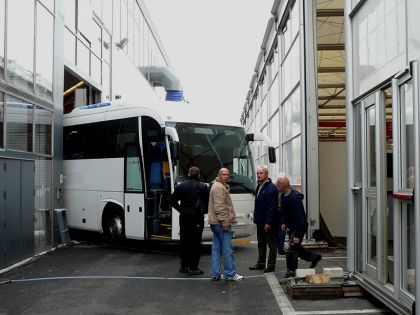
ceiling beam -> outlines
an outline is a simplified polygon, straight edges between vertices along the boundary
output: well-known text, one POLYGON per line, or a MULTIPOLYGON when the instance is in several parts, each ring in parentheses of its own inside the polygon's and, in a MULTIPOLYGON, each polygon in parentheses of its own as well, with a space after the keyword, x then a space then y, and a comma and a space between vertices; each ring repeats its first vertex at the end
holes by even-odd
POLYGON ((318 113, 319 118, 320 117, 322 116, 325 117, 333 117, 342 116, 346 116, 346 112, 336 112, 332 113, 318 113))
POLYGON ((338 43, 336 44, 318 44, 317 47, 318 50, 326 50, 330 51, 334 50, 335 51, 340 50, 344 51, 345 49, 345 45, 343 44, 338 43))
POLYGON ((318 96, 318 100, 328 100, 332 99, 339 100, 345 100, 345 96, 337 96, 331 95, 329 96, 318 96))
POLYGON ((319 127, 328 127, 341 128, 345 128, 346 126, 346 121, 343 121, 342 119, 340 120, 335 120, 319 121, 319 127))
POLYGON ((318 88, 322 89, 335 88, 345 88, 345 83, 334 83, 332 84, 318 84, 318 88))
POLYGON ((319 104, 319 110, 323 110, 336 109, 344 109, 346 108, 345 104, 341 105, 334 105, 322 106, 322 104, 319 104))
POLYGON ((318 9, 316 10, 317 14, 317 17, 335 17, 344 16, 344 9, 318 9))
POLYGON ((318 67, 318 73, 336 73, 345 72, 345 67, 318 67))

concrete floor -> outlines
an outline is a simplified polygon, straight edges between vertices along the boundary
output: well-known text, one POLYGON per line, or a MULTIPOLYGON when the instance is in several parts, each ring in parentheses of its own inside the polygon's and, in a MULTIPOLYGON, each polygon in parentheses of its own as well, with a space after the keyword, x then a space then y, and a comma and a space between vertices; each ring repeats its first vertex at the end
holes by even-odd
MULTIPOLYGON (((191 314, 327 314, 392 313, 385 306, 370 296, 365 297, 318 300, 291 300, 285 293, 285 285, 279 285, 278 280, 284 278, 285 264, 284 256, 278 256, 277 273, 264 275, 259 271, 249 271, 247 267, 255 263, 257 255, 257 249, 254 241, 236 242, 235 253, 238 273, 245 275, 245 280, 240 282, 210 281, 208 272, 210 268, 210 245, 204 245, 200 268, 207 272, 201 276, 190 277, 178 272, 179 262, 176 243, 128 241, 118 246, 108 246, 94 237, 94 241, 83 241, 79 245, 56 250, 40 257, 32 262, 0 275, 0 314, 191 314)), ((317 268, 318 273, 322 272, 322 266, 346 268, 345 250, 334 250, 322 253, 323 259, 317 268)), ((300 267, 307 267, 308 262, 300 262, 300 267)))

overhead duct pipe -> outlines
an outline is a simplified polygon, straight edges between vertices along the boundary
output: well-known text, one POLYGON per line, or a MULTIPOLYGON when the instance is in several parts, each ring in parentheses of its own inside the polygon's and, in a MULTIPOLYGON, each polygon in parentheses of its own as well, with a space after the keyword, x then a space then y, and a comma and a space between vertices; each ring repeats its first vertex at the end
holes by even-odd
POLYGON ((166 97, 166 101, 178 101, 178 102, 183 100, 183 94, 180 81, 170 69, 166 67, 160 66, 150 66, 146 67, 139 67, 140 70, 145 77, 151 84, 153 86, 160 86, 164 87, 165 91, 167 92, 166 97))

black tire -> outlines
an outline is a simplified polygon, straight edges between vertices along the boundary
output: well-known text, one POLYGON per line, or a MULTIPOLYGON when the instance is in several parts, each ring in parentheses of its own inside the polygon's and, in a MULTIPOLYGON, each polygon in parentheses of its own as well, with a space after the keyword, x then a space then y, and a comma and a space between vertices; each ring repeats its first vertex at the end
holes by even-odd
POLYGON ((124 220, 122 216, 119 212, 113 212, 108 218, 106 222, 105 229, 105 235, 112 241, 119 241, 123 239, 124 239, 125 235, 124 220))

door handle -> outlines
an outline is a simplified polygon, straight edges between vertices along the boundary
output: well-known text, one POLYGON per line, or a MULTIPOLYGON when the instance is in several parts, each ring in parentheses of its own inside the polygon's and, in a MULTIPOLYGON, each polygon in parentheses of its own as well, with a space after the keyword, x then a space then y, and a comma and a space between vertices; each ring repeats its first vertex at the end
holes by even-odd
POLYGON ((139 207, 139 212, 142 212, 142 207, 139 207))
POLYGON ((360 191, 361 189, 361 187, 357 186, 355 186, 351 188, 351 190, 356 191, 360 191))
POLYGON ((412 200, 413 198, 413 194, 409 193, 393 193, 393 198, 403 200, 412 200))
POLYGON ((130 212, 130 207, 131 206, 127 205, 127 212, 130 212))

